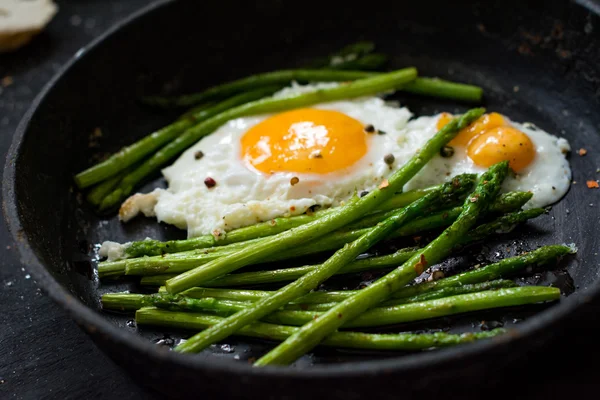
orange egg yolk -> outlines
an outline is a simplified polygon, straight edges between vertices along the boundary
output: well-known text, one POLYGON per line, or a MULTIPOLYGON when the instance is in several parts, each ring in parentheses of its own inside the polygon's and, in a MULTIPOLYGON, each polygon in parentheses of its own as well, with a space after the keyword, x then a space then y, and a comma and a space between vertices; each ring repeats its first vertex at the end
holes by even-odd
MULTIPOLYGON (((474 122, 460 131, 454 139, 449 142, 449 146, 468 146, 471 140, 480 134, 495 127, 506 126, 506 122, 502 115, 495 113, 490 113, 482 116, 474 122)), ((445 126, 454 117, 448 113, 442 113, 437 124, 437 129, 439 130, 445 126)))
MULTIPOLYGON (((509 126, 505 119, 498 112, 484 115, 468 126, 462 129, 448 145, 467 147, 467 153, 470 159, 477 165, 483 167, 488 167, 500 161, 509 161, 509 165, 516 173, 531 164, 535 156, 535 148, 530 138, 524 133, 509 126)), ((443 113, 437 123, 438 130, 447 124, 453 117, 450 113, 443 113)))
POLYGON ((269 174, 280 172, 312 173, 323 174, 337 171, 351 166, 363 157, 367 151, 367 136, 362 123, 338 111, 305 108, 284 112, 271 117, 259 123, 247 131, 241 139, 241 158, 259 171, 269 174))
POLYGON ((533 143, 527 135, 520 131, 511 127, 505 126, 491 129, 476 137, 470 142, 467 152, 469 156, 475 164, 484 167, 488 167, 498 162, 507 160, 511 168, 517 172, 528 166, 533 160, 535 156, 535 149, 533 143))

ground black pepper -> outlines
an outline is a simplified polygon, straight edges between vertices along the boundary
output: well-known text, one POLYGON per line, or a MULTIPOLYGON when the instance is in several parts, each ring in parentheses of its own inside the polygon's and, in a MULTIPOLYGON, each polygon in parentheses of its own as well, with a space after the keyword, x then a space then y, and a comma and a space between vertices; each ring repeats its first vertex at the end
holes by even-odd
POLYGON ((371 124, 369 124, 364 127, 364 131, 371 134, 375 132, 375 127, 371 124))

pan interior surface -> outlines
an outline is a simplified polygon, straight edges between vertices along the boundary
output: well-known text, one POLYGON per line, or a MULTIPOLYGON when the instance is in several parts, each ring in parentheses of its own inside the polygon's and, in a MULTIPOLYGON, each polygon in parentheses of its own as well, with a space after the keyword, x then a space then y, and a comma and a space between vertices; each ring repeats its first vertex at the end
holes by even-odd
MULTIPOLYGON (((483 86, 486 107, 518 121, 529 121, 548 132, 567 138, 573 149, 600 149, 599 76, 600 50, 598 17, 580 6, 566 2, 508 2, 460 4, 444 2, 414 3, 369 1, 369 9, 352 7, 348 2, 279 2, 240 3, 227 1, 214 4, 183 2, 171 3, 130 22, 82 54, 48 90, 25 128, 15 157, 9 164, 14 168, 14 198, 22 229, 16 234, 25 237, 34 254, 63 288, 92 309, 98 310, 101 293, 136 289, 135 283, 100 284, 94 274, 94 246, 107 239, 122 242, 146 238, 167 239, 183 238, 186 233, 143 217, 122 225, 115 216, 98 216, 87 206, 74 186, 72 176, 100 158, 170 122, 176 114, 146 108, 138 101, 143 95, 185 93, 255 73, 304 65, 314 58, 324 56, 349 43, 363 39, 377 43, 378 50, 391 56, 389 68, 416 66, 422 76, 433 76, 483 86), (92 135, 99 127, 102 136, 92 135)), ((446 263, 448 269, 494 260, 552 243, 576 243, 579 255, 562 263, 560 269, 528 275, 524 282, 559 286, 567 296, 598 287, 600 275, 598 252, 600 244, 599 192, 587 188, 584 181, 599 178, 600 156, 592 150, 583 158, 574 151, 569 158, 575 182, 566 197, 552 208, 549 214, 529 223, 514 232, 461 253, 446 263)), ((394 330, 477 331, 491 324, 508 326, 519 324, 547 307, 527 307, 404 325, 394 330)), ((402 359, 418 357, 410 354, 319 348, 293 365, 297 367, 395 358, 402 359)), ((231 338, 204 351, 198 358, 213 357, 237 362, 259 357, 274 346, 272 342, 231 338)), ((418 115, 430 115, 441 111, 460 112, 469 108, 465 104, 402 94, 394 97, 418 115)), ((183 335, 144 328, 138 331, 147 339, 169 347, 183 335)), ((132 316, 105 313, 102 317, 126 331, 137 331, 132 316)), ((331 287, 356 287, 368 276, 334 280, 331 287)), ((138 190, 145 193, 166 183, 157 175, 154 180, 138 190)))

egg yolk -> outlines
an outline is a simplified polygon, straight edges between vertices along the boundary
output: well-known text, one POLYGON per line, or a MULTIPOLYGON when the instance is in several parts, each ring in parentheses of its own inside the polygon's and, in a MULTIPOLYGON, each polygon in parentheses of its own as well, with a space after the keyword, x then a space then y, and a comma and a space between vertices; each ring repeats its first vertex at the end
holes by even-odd
MULTIPOLYGON (((460 131, 449 143, 450 146, 460 146, 467 147, 471 141, 480 134, 493 128, 507 125, 504 119, 499 113, 490 113, 482 116, 474 122, 460 131)), ((437 124, 437 129, 440 130, 454 118, 450 113, 442 113, 437 124)))
POLYGON ((367 153, 367 136, 362 123, 338 111, 305 108, 281 113, 264 120, 247 131, 241 139, 241 158, 259 171, 269 174, 280 172, 312 173, 323 174, 340 170, 353 165, 367 153))
POLYGON ((528 166, 535 157, 535 149, 533 143, 527 135, 520 131, 511 127, 503 126, 491 129, 476 137, 470 143, 467 150, 468 155, 473 161, 476 164, 483 167, 488 167, 498 162, 508 160, 511 168, 517 172, 528 166))
MULTIPOLYGON (((510 168, 517 172, 528 166, 533 160, 535 156, 535 148, 530 138, 524 133, 509 126, 503 116, 497 113, 490 113, 482 116, 474 122, 461 130, 453 140, 449 142, 449 146, 460 146, 467 147, 467 153, 470 159, 477 165, 483 167, 488 167, 500 161, 509 161, 510 168)), ((437 123, 437 130, 441 129, 454 117, 448 113, 443 113, 437 123)))

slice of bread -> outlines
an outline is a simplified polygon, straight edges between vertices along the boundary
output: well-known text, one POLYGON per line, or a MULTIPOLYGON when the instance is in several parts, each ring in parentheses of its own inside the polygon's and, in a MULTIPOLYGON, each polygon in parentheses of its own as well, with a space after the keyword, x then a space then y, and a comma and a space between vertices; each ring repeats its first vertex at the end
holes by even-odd
POLYGON ((0 0, 0 52, 12 51, 24 45, 28 42, 48 24, 58 10, 58 8, 52 0, 0 0))

